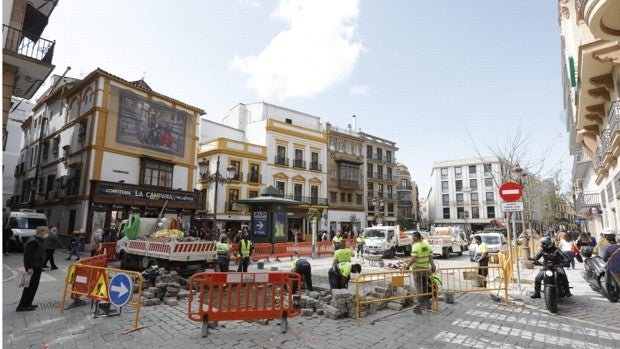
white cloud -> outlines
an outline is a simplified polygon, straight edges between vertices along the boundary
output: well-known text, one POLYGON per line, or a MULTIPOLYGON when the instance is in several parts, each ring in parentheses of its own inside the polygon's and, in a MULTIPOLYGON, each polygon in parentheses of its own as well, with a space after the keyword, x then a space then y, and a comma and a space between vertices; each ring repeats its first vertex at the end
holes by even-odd
POLYGON ((366 85, 360 85, 352 86, 349 91, 350 95, 360 95, 364 96, 368 94, 368 85, 364 84, 366 85))
POLYGON ((243 7, 245 7, 262 8, 262 6, 258 1, 252 0, 237 0, 238 3, 243 7))
POLYGON ((359 0, 314 0, 310 1, 296 0, 281 0, 276 10, 272 13, 273 17, 291 23, 289 28, 277 34, 259 55, 234 58, 231 64, 232 69, 248 75, 247 86, 252 89, 262 98, 276 98, 280 101, 290 97, 310 97, 349 77, 358 62, 363 46, 356 34, 359 11, 359 0))

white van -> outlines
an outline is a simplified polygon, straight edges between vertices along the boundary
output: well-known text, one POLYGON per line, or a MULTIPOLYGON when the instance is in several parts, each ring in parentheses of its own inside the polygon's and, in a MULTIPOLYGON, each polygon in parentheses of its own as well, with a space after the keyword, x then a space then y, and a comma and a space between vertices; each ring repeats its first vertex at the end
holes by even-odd
POLYGON ((9 244, 9 248, 21 250, 25 242, 31 237, 35 235, 37 226, 48 226, 46 215, 31 209, 21 209, 20 211, 4 212, 3 217, 4 224, 8 226, 12 231, 13 235, 9 244))

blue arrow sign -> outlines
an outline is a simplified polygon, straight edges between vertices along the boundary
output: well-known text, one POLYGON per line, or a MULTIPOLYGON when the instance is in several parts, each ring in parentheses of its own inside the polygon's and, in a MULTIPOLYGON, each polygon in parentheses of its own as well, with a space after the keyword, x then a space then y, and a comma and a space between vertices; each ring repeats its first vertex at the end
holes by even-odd
POLYGON ((128 302, 131 296, 132 292, 132 283, 131 279, 128 275, 123 273, 119 273, 112 277, 109 283, 109 299, 112 304, 118 307, 122 307, 128 302))

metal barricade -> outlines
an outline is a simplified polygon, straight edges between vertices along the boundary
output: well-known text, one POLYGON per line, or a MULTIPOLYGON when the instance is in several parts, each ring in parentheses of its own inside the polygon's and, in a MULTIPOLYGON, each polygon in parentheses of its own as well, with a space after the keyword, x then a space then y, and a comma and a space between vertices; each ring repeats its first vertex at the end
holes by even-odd
POLYGON ((106 255, 107 259, 106 263, 111 263, 115 261, 116 261, 116 242, 102 242, 100 248, 100 253, 106 255))
POLYGON ((433 312, 438 310, 436 283, 429 279, 431 276, 431 271, 426 269, 406 270, 393 270, 381 272, 363 273, 358 276, 355 281, 356 319, 357 326, 360 326, 360 318, 361 312, 375 312, 378 308, 385 307, 388 302, 400 302, 406 305, 414 300, 414 298, 425 297, 430 297, 433 312), (429 280, 424 288, 423 279, 429 280))
POLYGON ((299 256, 311 256, 313 255, 312 250, 312 242, 300 242, 295 246, 294 251, 298 251, 299 256))
POLYGON ((434 275, 440 279, 442 285, 438 291, 439 295, 462 293, 481 292, 495 291, 504 293, 505 303, 509 305, 508 290, 508 284, 511 278, 512 274, 507 274, 505 269, 499 265, 492 265, 485 267, 466 267, 444 268, 439 268, 434 275))
POLYGON ((253 261, 257 261, 261 259, 265 259, 268 260, 270 259, 272 255, 272 251, 273 247, 271 243, 255 243, 254 246, 253 252, 251 258, 253 261))
POLYGON ((237 262, 239 259, 238 254, 239 256, 239 245, 238 243, 234 243, 231 245, 230 261, 233 262, 237 262))
POLYGON ((333 242, 329 241, 322 241, 316 243, 317 249, 317 255, 321 256, 322 255, 328 254, 329 255, 333 255, 334 251, 333 242))
POLYGON ((222 273, 205 272, 194 274, 190 279, 189 283, 195 291, 189 293, 188 319, 202 322, 202 336, 207 338, 209 331, 209 321, 247 320, 266 319, 281 319, 281 333, 285 333, 288 328, 287 319, 301 314, 300 298, 301 292, 301 277, 298 273, 288 272, 222 273))
MULTIPOLYGON (((293 253, 295 250, 295 244, 291 242, 286 242, 288 243, 277 243, 273 244, 273 255, 276 260, 280 260, 278 259, 282 257, 287 257, 292 259, 293 253)), ((301 243, 297 243, 298 246, 301 243)))
POLYGON ((142 296, 142 290, 143 278, 140 273, 121 269, 109 268, 95 265, 99 259, 106 259, 104 254, 93 257, 79 260, 87 263, 78 263, 71 265, 65 279, 65 285, 63 295, 61 302, 61 313, 64 314, 66 297, 68 293, 72 299, 76 299, 82 296, 92 300, 91 307, 96 318, 102 310, 107 316, 114 311, 114 315, 120 315, 120 310, 124 305, 128 304, 136 307, 134 327, 122 333, 125 334, 138 330, 147 326, 139 326, 140 303, 142 296), (119 282, 117 285, 112 279, 116 274, 121 274, 122 280, 130 281, 128 283, 119 282), (119 310, 117 311, 111 308, 114 304, 119 310), (134 292, 134 285, 138 285, 137 292, 134 292), (110 298, 110 293, 114 293, 112 302, 110 298), (84 269, 85 273, 79 272, 84 269))

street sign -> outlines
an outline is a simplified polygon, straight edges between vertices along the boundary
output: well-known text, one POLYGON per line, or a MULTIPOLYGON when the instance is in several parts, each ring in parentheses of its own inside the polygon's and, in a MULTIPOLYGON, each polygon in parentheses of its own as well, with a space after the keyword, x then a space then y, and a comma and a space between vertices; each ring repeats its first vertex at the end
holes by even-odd
POLYGON ((124 306, 129 300, 131 296, 132 292, 132 283, 131 279, 128 275, 123 273, 119 273, 112 277, 109 287, 109 299, 112 304, 118 307, 124 306))
POLYGON ((524 208, 522 200, 517 202, 504 202, 500 203, 501 211, 505 213, 508 212, 518 212, 523 211, 524 208))
POLYGON ((507 202, 513 202, 519 200, 522 196, 522 188, 520 184, 516 182, 509 181, 502 184, 499 189, 499 194, 502 199, 507 202))
POLYGON ((267 212, 263 211, 257 211, 255 212, 254 213, 253 228, 252 235, 255 236, 266 236, 267 234, 267 212))

